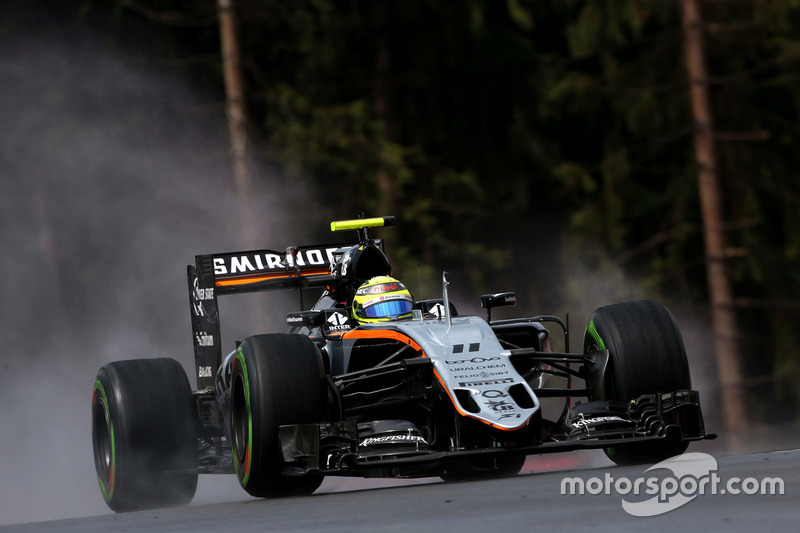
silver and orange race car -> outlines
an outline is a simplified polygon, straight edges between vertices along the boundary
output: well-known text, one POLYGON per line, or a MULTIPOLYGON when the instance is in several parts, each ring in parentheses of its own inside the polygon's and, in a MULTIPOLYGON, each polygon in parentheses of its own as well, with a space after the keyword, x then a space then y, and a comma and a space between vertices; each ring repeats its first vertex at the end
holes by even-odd
POLYGON ((679 328, 667 308, 653 301, 632 301, 598 308, 587 322, 581 352, 570 352, 569 322, 551 314, 493 321, 492 308, 516 304, 513 291, 480 296, 486 316, 461 316, 449 298, 447 274, 442 275, 442 298, 415 301, 399 280, 394 281, 382 241, 370 237, 369 229, 395 224, 393 216, 332 222, 332 231, 355 231, 359 239, 347 244, 288 247, 285 251, 262 250, 197 256, 188 273, 197 388, 193 391, 181 364, 170 358, 117 361, 101 367, 92 394, 94 456, 100 489, 111 510, 120 511, 186 504, 193 498, 199 474, 236 474, 242 487, 252 496, 269 497, 313 493, 325 476, 478 478, 516 475, 529 455, 600 447, 616 464, 653 463, 683 452, 691 441, 715 437, 705 431, 698 392, 692 390, 686 353, 679 328), (218 297, 272 289, 298 291, 301 305, 286 315, 287 333, 255 334, 235 344, 235 349, 223 357, 218 297), (564 352, 553 351, 551 328, 563 338, 564 352), (306 310, 302 302, 315 290, 316 303, 306 310))

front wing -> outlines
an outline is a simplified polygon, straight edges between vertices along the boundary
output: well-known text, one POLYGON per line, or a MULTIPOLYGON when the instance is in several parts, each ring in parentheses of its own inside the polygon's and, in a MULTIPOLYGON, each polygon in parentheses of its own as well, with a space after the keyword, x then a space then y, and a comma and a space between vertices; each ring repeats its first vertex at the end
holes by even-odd
POLYGON ((424 441, 411 439, 403 446, 395 446, 382 449, 364 445, 355 421, 343 421, 315 424, 284 425, 280 427, 280 439, 286 466, 284 475, 304 475, 311 472, 333 475, 368 476, 378 470, 398 474, 403 468, 509 455, 525 455, 611 447, 665 440, 690 441, 713 438, 714 434, 706 434, 697 391, 679 390, 675 392, 643 395, 627 404, 616 402, 603 402, 602 411, 586 411, 570 423, 570 431, 558 436, 550 436, 538 442, 528 442, 514 447, 438 450, 426 448, 424 441))

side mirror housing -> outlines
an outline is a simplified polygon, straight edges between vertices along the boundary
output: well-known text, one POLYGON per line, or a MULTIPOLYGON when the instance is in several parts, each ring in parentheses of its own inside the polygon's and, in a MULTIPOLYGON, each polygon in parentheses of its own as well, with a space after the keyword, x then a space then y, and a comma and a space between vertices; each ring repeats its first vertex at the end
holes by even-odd
POLYGON ((293 327, 304 326, 311 328, 312 327, 320 327, 324 322, 324 310, 308 310, 306 311, 300 311, 288 313, 286 316, 286 324, 293 327))
POLYGON ((515 292, 505 292, 501 293, 481 295, 481 307, 483 308, 490 309, 496 307, 516 305, 516 301, 515 292))
POLYGON ((491 309, 497 307, 509 306, 516 305, 516 298, 514 292, 501 292, 503 293, 487 294, 481 296, 481 307, 487 309, 487 322, 491 322, 491 309))

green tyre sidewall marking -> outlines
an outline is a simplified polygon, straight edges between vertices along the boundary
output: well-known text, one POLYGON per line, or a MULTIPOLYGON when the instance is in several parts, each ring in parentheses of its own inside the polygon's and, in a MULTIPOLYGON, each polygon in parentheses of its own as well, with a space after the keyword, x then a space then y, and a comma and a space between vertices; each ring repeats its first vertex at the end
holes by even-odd
MULTIPOLYGON (((597 330, 594 321, 590 321, 587 326, 586 331, 597 343, 597 347, 601 350, 607 350, 607 348, 604 341, 597 330)), ((616 397, 616 385, 612 372, 611 377, 609 383, 612 397, 616 397)))
MULTIPOLYGON (((586 331, 596 342, 599 349, 603 350, 607 349, 603 340, 596 328, 594 321, 589 321, 587 326, 586 331)), ((609 457, 613 457, 615 453, 615 448, 603 448, 609 457)), ((615 381, 612 374, 610 382, 612 396, 615 395, 615 381)))
POLYGON ((240 463, 238 459, 237 453, 233 453, 234 463, 237 475, 242 486, 246 487, 249 481, 252 464, 253 446, 253 415, 251 405, 250 386, 247 368, 241 347, 239 347, 235 357, 236 363, 241 366, 245 391, 245 403, 248 415, 248 432, 246 448, 244 460, 244 464, 240 463))
POLYGON ((115 439, 113 421, 110 415, 110 407, 106 393, 100 380, 96 379, 94 386, 94 390, 97 395, 98 391, 104 405, 104 414, 107 422, 111 446, 111 464, 109 470, 108 484, 98 473, 97 477, 101 492, 106 502, 111 502, 114 492, 116 468, 115 439))
POLYGON ((602 350, 606 350, 605 344, 603 340, 597 331, 593 321, 589 321, 586 331, 596 340, 598 344, 598 348, 602 350))

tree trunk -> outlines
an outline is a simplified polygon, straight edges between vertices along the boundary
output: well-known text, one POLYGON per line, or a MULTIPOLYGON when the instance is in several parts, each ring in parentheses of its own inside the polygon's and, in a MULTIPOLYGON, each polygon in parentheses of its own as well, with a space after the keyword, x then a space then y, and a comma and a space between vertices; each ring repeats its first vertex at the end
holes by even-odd
POLYGON ((698 168, 698 183, 703 223, 707 271, 714 342, 718 371, 722 413, 725 427, 734 434, 744 428, 745 418, 742 383, 740 368, 740 355, 731 283, 726 264, 726 248, 718 169, 713 138, 713 123, 708 94, 708 76, 704 56, 702 22, 697 0, 681 0, 685 40, 686 58, 695 133, 694 137, 696 161, 698 168))
POLYGON ((218 11, 222 59, 226 96, 226 110, 230 136, 232 164, 235 190, 243 231, 244 245, 250 248, 255 248, 255 229, 251 199, 251 179, 246 122, 244 84, 241 66, 241 57, 237 31, 237 19, 234 6, 234 0, 218 0, 218 11))

